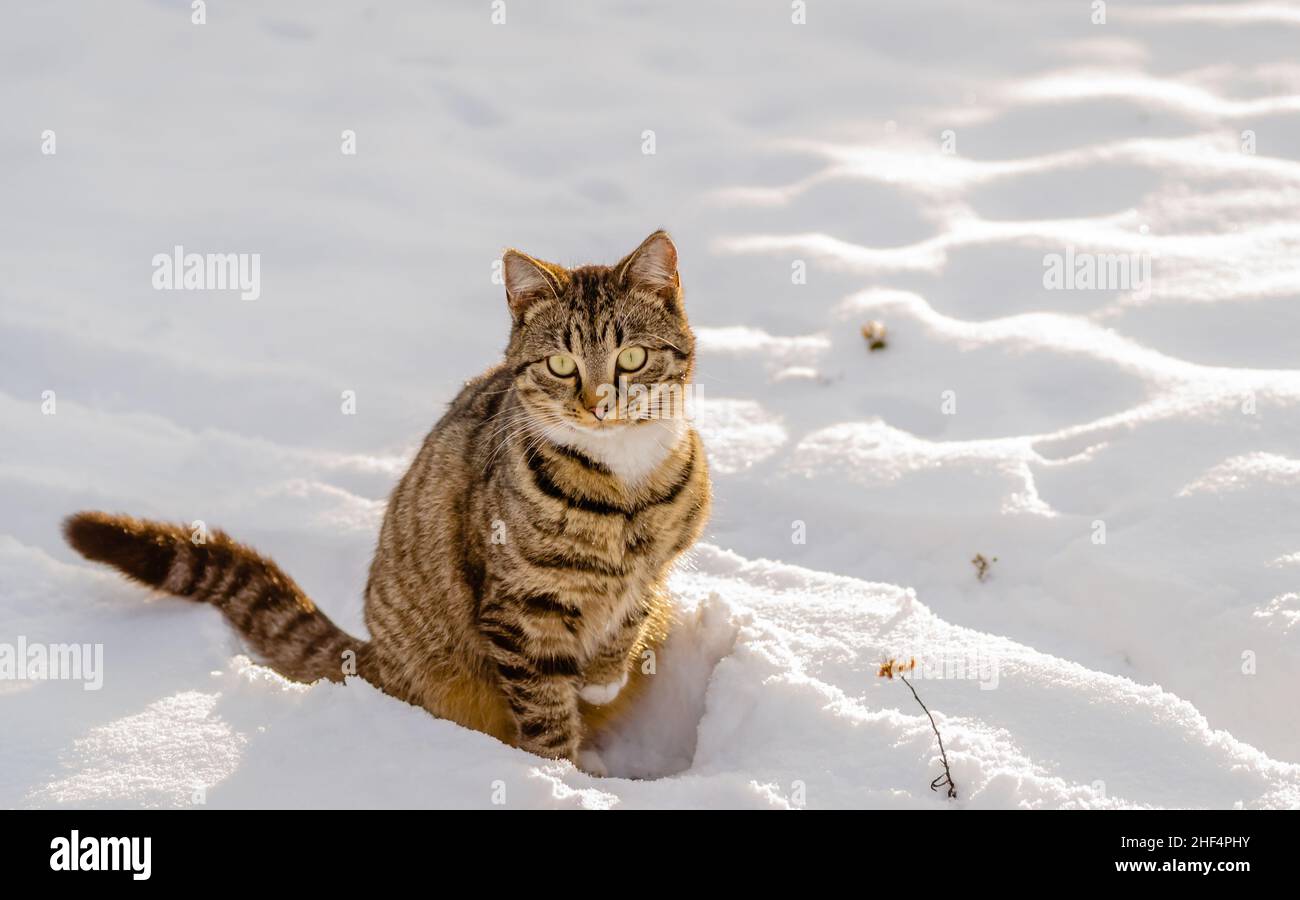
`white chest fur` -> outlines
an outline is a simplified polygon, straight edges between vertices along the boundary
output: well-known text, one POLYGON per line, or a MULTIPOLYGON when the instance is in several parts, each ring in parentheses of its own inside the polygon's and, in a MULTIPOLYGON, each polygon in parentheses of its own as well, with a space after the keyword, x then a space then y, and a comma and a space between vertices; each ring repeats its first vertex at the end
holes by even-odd
POLYGON ((547 437, 581 452, 592 459, 605 465, 621 480, 630 487, 636 487, 660 466, 686 433, 687 424, 682 418, 653 420, 632 426, 597 430, 582 429, 567 424, 548 426, 547 437))

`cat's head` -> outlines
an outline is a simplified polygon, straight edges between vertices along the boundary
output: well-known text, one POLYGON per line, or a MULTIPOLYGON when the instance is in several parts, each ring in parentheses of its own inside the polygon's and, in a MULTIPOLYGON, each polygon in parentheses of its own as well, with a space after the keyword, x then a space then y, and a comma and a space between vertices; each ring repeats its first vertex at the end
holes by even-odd
POLYGON ((577 434, 613 436, 649 422, 683 417, 685 392, 691 381, 694 361, 694 338, 683 309, 676 248, 666 232, 658 230, 616 265, 563 268, 512 249, 503 254, 503 275, 513 324, 506 362, 514 367, 516 391, 526 411, 549 430, 577 430, 577 434))

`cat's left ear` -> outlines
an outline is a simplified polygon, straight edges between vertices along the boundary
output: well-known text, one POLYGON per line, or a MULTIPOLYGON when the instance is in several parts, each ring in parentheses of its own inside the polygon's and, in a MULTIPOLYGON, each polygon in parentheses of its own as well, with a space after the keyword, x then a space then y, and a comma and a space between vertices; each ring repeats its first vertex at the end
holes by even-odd
POLYGON ((677 250, 667 232, 658 230, 645 239, 638 248, 617 264, 616 270, 619 281, 629 289, 646 290, 672 303, 679 302, 681 292, 677 250))

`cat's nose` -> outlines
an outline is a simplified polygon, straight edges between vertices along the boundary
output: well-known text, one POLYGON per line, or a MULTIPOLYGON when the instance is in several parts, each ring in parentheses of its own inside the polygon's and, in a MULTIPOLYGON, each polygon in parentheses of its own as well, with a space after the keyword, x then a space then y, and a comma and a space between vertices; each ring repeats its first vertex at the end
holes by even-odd
POLYGON ((598 420, 603 421, 606 416, 607 412, 603 405, 599 404, 588 408, 588 411, 598 420))

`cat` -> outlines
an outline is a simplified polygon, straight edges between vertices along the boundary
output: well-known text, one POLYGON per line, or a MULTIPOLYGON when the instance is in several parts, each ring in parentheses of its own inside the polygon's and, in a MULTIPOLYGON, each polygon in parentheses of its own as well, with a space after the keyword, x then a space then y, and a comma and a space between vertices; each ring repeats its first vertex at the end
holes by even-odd
POLYGON ((709 515, 711 490, 704 448, 680 401, 693 380, 694 337, 684 312, 676 246, 665 231, 656 231, 616 265, 565 268, 510 249, 502 256, 502 272, 512 325, 503 361, 465 385, 427 438, 390 497, 364 593, 368 642, 342 632, 274 562, 218 531, 197 544, 184 527, 97 512, 78 512, 63 523, 66 539, 84 557, 109 564, 151 588, 215 605, 255 651, 286 678, 304 682, 358 675, 394 697, 543 757, 569 760, 595 775, 605 771, 590 737, 629 705, 672 621, 665 581, 672 563, 697 540, 709 515))

